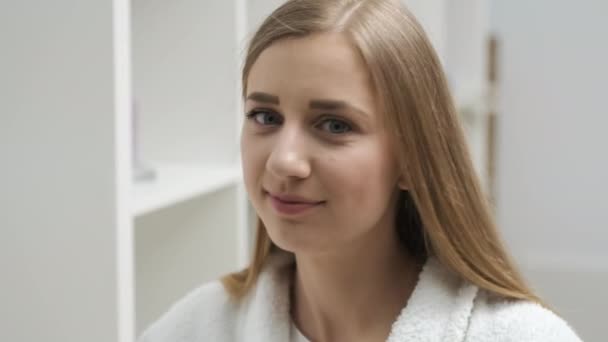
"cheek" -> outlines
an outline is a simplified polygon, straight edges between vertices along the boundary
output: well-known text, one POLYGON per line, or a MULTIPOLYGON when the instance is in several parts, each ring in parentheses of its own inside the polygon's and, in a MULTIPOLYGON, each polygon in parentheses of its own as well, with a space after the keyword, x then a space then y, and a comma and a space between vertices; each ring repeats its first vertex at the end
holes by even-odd
POLYGON ((254 200, 258 190, 259 185, 258 184, 263 171, 265 161, 264 156, 264 147, 260 144, 256 144, 250 136, 243 132, 241 139, 241 157, 243 177, 246 188, 253 200, 254 200))
POLYGON ((351 150, 341 153, 327 156, 324 160, 324 168, 326 176, 323 180, 324 187, 329 190, 337 210, 336 215, 348 220, 369 223, 379 218, 385 212, 396 183, 395 170, 395 163, 389 158, 383 145, 369 144, 355 147, 351 150))

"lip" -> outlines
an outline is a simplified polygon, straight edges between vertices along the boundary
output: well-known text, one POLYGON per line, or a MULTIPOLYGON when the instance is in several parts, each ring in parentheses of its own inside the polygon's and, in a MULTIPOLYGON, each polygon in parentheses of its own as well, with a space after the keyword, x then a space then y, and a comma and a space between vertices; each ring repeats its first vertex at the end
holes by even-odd
POLYGON ((315 201, 298 196, 294 195, 282 194, 273 194, 269 192, 266 192, 274 209, 279 213, 285 215, 296 215, 304 213, 309 211, 320 206, 325 201, 315 201))

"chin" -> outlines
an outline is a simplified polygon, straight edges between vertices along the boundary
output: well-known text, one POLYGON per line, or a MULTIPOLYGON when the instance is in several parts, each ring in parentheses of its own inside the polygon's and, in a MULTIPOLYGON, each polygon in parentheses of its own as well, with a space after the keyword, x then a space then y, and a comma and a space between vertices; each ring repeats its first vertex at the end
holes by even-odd
POLYGON ((319 234, 301 225, 299 226, 291 226, 288 224, 278 224, 271 227, 266 226, 267 232, 271 240, 275 245, 283 250, 296 254, 307 254, 321 251, 323 248, 327 247, 327 241, 322 241, 319 234))

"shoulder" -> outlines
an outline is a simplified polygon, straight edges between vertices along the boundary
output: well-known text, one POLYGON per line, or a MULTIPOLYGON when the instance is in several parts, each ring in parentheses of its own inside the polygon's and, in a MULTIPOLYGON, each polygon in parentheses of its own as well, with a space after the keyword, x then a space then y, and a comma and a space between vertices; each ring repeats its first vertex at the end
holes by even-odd
POLYGON ((253 287, 243 298, 237 300, 232 298, 225 289, 221 282, 217 281, 200 286, 172 305, 170 309, 156 321, 149 326, 139 337, 138 342, 187 342, 210 341, 232 341, 243 340, 246 335, 248 341, 256 341, 285 340, 284 336, 289 332, 289 312, 289 298, 288 293, 290 272, 293 261, 293 256, 285 253, 276 253, 268 258, 253 287))
POLYGON ((138 342, 159 342, 163 341, 182 342, 187 342, 209 340, 226 340, 231 338, 237 320, 239 305, 236 301, 232 300, 219 281, 215 281, 196 288, 171 306, 169 310, 153 323, 140 335, 138 342))
POLYGON ((472 342, 481 341, 523 342, 534 341, 576 342, 581 341, 571 327, 561 318, 551 311, 534 302, 492 299, 486 292, 481 290, 475 300, 466 341, 472 342))

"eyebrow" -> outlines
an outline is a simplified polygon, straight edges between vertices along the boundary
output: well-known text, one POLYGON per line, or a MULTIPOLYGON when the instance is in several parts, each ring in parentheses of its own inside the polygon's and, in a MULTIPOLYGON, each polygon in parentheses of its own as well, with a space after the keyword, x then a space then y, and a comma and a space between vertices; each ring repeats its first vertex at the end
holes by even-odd
POLYGON ((279 97, 277 96, 266 93, 260 92, 254 92, 247 96, 247 100, 253 100, 257 102, 275 104, 275 105, 279 105, 280 104, 279 97))
MULTIPOLYGON (((349 109, 367 118, 370 116, 364 111, 352 105, 345 101, 325 99, 314 99, 309 102, 309 106, 311 109, 330 110, 342 110, 349 109)), ((257 102, 266 103, 277 105, 281 104, 278 96, 262 92, 253 92, 247 96, 247 100, 252 100, 257 102)))

